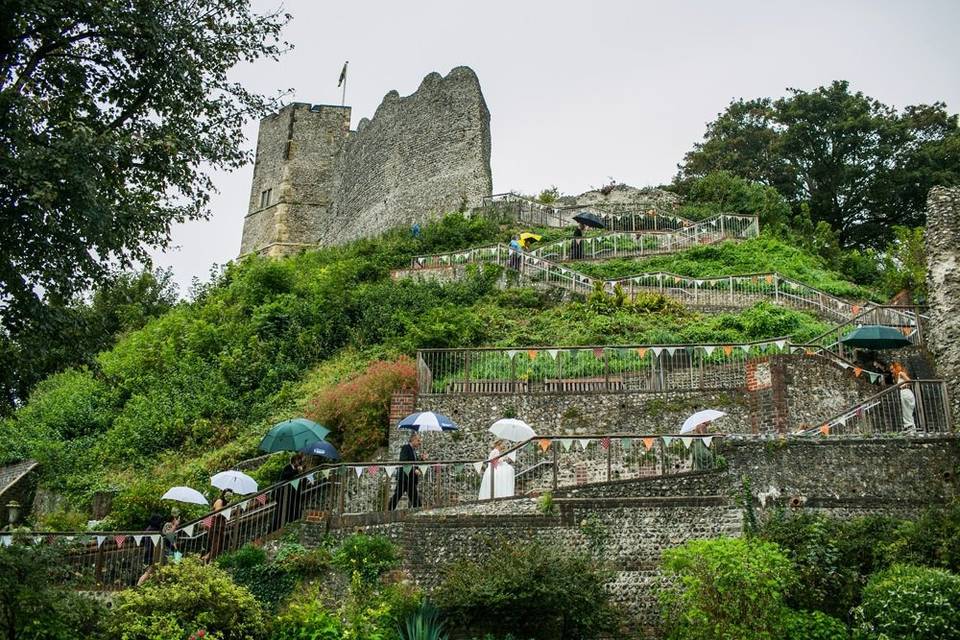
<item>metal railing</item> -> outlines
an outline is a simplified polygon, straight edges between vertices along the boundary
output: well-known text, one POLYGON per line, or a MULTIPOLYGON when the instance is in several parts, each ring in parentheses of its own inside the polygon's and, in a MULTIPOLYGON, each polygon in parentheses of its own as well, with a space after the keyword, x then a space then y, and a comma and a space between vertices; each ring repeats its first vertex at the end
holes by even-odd
POLYGON ((820 424, 799 431, 798 435, 810 436, 849 435, 919 435, 948 433, 952 431, 952 421, 947 386, 943 380, 914 380, 894 385, 841 412, 820 424))
POLYGON ((412 270, 471 264, 496 264, 510 268, 526 280, 564 289, 576 294, 587 295, 599 284, 607 293, 614 293, 619 288, 631 299, 642 293, 655 293, 671 298, 691 307, 728 309, 749 307, 758 302, 765 301, 803 311, 811 311, 834 322, 845 322, 866 308, 865 303, 848 301, 774 272, 699 278, 664 272, 644 273, 617 279, 599 280, 558 262, 539 257, 529 252, 513 250, 502 244, 440 254, 418 256, 412 259, 412 270))
POLYGON ((542 492, 594 482, 660 476, 719 468, 723 459, 717 454, 723 435, 602 434, 598 435, 544 436, 519 444, 487 460, 399 461, 351 463, 317 466, 293 479, 272 486, 183 525, 167 536, 155 531, 129 531, 66 533, 32 532, 0 535, 0 544, 59 544, 73 585, 82 589, 114 590, 131 587, 154 566, 173 560, 175 554, 196 554, 208 560, 252 542, 257 542, 311 511, 328 516, 377 513, 399 508, 429 509, 474 504, 484 499, 534 496, 542 492), (406 490, 398 501, 393 500, 399 486, 406 490))
POLYGON ((528 225, 544 227, 562 227, 574 225, 573 216, 580 212, 586 211, 598 215, 604 222, 609 231, 634 232, 675 230, 694 225, 693 221, 676 214, 673 207, 664 208, 661 202, 656 200, 640 201, 615 205, 598 204, 592 205, 557 206, 547 205, 514 193, 502 193, 483 198, 481 210, 492 210, 499 214, 507 214, 528 225))
POLYGON ((898 330, 915 346, 922 346, 925 341, 923 308, 917 306, 872 305, 864 307, 853 306, 855 316, 833 327, 826 332, 814 338, 807 344, 801 346, 818 351, 829 352, 848 360, 854 357, 854 348, 844 345, 841 338, 857 328, 866 325, 880 325, 892 327, 898 330))
POLYGON ((735 389, 744 387, 750 361, 773 354, 791 352, 788 338, 775 339, 738 344, 584 346, 566 347, 533 347, 522 349, 481 348, 467 349, 427 349, 417 351, 418 392, 423 395, 438 394, 478 394, 619 393, 735 389))
POLYGON ((535 256, 557 261, 607 259, 621 257, 638 257, 667 254, 695 247, 727 240, 757 237, 759 230, 756 216, 745 216, 722 214, 676 231, 656 232, 650 231, 630 233, 616 232, 584 237, 580 239, 564 239, 533 249, 530 253, 535 256))

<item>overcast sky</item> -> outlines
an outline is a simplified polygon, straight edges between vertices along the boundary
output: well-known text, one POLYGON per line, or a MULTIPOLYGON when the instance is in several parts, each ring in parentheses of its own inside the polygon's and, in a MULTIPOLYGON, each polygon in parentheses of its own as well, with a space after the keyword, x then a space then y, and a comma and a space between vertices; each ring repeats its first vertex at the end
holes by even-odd
MULTIPOLYGON (((283 6, 293 16, 284 37, 296 47, 277 62, 266 61, 236 69, 235 79, 264 94, 292 88, 294 101, 340 105, 337 79, 344 60, 350 60, 346 102, 353 107, 352 126, 372 114, 388 90, 410 95, 427 73, 466 64, 476 70, 491 115, 493 192, 515 190, 532 193, 554 184, 564 193, 578 193, 613 179, 640 187, 670 181, 683 154, 702 137, 705 127, 732 99, 783 95, 787 86, 809 90, 839 79, 893 107, 943 100, 952 114, 960 110, 960 0, 928 1, 693 1, 511 0, 421 2, 288 0, 283 6)), ((234 172, 214 175, 220 192, 213 200, 210 220, 175 226, 172 248, 156 255, 156 265, 172 267, 183 292, 193 276, 206 277, 212 264, 226 262, 237 256, 252 174, 252 164, 234 172)), ((257 122, 246 123, 248 145, 255 146, 257 122)), ((259 11, 278 7, 276 0, 253 0, 259 11)))

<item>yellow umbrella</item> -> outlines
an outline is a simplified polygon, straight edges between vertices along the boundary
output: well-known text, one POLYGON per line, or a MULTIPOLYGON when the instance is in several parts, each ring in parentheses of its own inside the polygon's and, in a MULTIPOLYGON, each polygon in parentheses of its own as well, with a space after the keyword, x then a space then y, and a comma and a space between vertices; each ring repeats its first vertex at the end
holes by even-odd
POLYGON ((533 242, 540 241, 543 237, 540 235, 528 232, 520 233, 519 242, 522 248, 525 249, 533 242))

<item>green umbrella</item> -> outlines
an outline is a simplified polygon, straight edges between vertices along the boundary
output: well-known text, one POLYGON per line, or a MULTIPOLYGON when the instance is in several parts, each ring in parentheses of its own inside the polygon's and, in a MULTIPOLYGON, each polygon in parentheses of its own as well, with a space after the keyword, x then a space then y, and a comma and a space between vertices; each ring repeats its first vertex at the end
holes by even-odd
POLYGON ((328 428, 305 418, 296 418, 276 424, 261 441, 260 449, 267 452, 290 451, 298 451, 308 444, 324 439, 331 432, 328 428))
POLYGON ((897 329, 893 327, 881 325, 864 325, 854 330, 841 338, 841 342, 850 347, 879 350, 886 349, 893 349, 912 345, 911 341, 897 329))

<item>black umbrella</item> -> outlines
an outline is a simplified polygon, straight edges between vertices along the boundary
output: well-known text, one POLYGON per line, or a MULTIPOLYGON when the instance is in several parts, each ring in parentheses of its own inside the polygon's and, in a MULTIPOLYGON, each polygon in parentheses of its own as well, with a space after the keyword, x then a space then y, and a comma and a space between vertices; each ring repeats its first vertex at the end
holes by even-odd
POLYGON ((586 226, 594 228, 604 228, 607 226, 600 217, 592 212, 582 211, 574 216, 573 220, 586 226))

